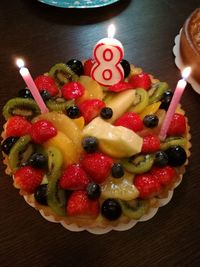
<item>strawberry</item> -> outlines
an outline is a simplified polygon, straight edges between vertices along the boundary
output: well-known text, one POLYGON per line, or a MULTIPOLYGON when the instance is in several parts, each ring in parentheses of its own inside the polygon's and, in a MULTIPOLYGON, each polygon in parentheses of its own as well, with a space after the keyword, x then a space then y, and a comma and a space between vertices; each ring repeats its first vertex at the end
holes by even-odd
POLYGON ((49 76, 41 75, 37 77, 36 78, 34 81, 36 86, 40 92, 44 90, 48 91, 52 97, 53 96, 54 96, 58 94, 59 90, 53 78, 49 76))
POLYGON ((30 132, 31 137, 34 142, 38 144, 41 144, 45 142, 49 139, 53 137, 57 134, 57 130, 56 129, 51 122, 50 122, 46 120, 42 120, 35 122, 32 126, 30 132))
POLYGON ((126 113, 116 120, 114 124, 116 126, 122 126, 127 128, 135 132, 140 131, 143 129, 143 123, 139 115, 133 112, 126 112, 126 113))
POLYGON ((171 185, 174 181, 176 174, 176 173, 175 169, 169 166, 164 166, 166 167, 153 167, 151 170, 151 174, 157 177, 159 180, 161 184, 161 185, 166 186, 171 185))
POLYGON ((133 87, 130 83, 126 82, 122 81, 124 82, 120 82, 109 87, 108 90, 114 92, 120 92, 125 90, 132 89, 133 87))
POLYGON ((14 183, 16 187, 21 189, 27 192, 28 193, 33 193, 36 189, 41 183, 44 175, 43 171, 39 169, 36 169, 30 166, 26 166, 17 170, 14 175, 14 183))
POLYGON ((64 85, 61 90, 62 92, 63 97, 67 100, 74 99, 76 99, 80 97, 84 94, 85 89, 82 85, 82 84, 78 82, 73 81, 71 82, 70 82, 64 85))
POLYGON ((104 154, 96 152, 97 153, 85 154, 82 161, 82 165, 84 169, 91 177, 93 181, 99 184, 103 183, 105 181, 109 174, 111 170, 113 163, 113 159, 104 154))
POLYGON ((145 173, 145 174, 136 175, 134 179, 134 184, 139 191, 140 193, 139 197, 143 199, 149 198, 154 196, 158 194, 159 193, 161 189, 161 185, 159 179, 155 176, 149 173, 145 173))
POLYGON ((26 135, 30 133, 30 130, 32 125, 25 117, 19 116, 13 116, 9 118, 6 125, 6 137, 13 136, 22 137, 20 136, 26 135))
POLYGON ((95 62, 93 59, 89 59, 85 61, 84 64, 84 75, 88 76, 92 76, 89 74, 91 74, 91 70, 95 62))
POLYGON ((151 86, 151 80, 149 75, 145 73, 139 73, 141 74, 136 74, 131 76, 129 80, 129 82, 132 86, 132 88, 144 88, 145 90, 149 90, 151 86))
POLYGON ((160 148, 160 141, 158 137, 158 136, 152 134, 148 134, 150 135, 147 135, 143 138, 142 153, 153 153, 159 150, 160 148))
POLYGON ((88 176, 84 170, 78 165, 74 165, 76 164, 72 165, 69 165, 64 171, 60 179, 60 184, 61 188, 65 189, 74 190, 79 190, 86 189, 87 185, 89 184, 90 180, 88 176))
POLYGON ((169 136, 176 136, 183 135, 186 131, 186 121, 185 116, 181 114, 175 113, 173 116, 172 120, 168 129, 167 134, 169 136))
POLYGON ((84 118, 86 123, 88 123, 93 119, 99 115, 102 108, 105 107, 105 103, 102 101, 98 99, 87 99, 79 104, 78 106, 81 113, 84 118))
POLYGON ((99 213, 99 201, 97 200, 93 200, 89 199, 86 192, 84 191, 73 191, 68 200, 66 208, 67 215, 72 216, 88 216, 97 217, 99 213))

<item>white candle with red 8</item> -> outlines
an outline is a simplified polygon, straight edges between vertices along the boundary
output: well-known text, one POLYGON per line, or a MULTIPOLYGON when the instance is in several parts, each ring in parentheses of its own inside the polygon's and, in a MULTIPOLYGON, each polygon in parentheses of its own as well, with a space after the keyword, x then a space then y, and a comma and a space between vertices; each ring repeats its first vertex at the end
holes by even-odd
POLYGON ((116 39, 113 38, 115 33, 115 28, 113 24, 111 24, 108 29, 108 38, 101 39, 95 46, 94 51, 94 55, 95 63, 91 71, 91 74, 92 78, 102 85, 105 86, 110 86, 115 84, 118 83, 123 80, 124 76, 124 71, 120 63, 123 58, 124 54, 124 50, 122 45, 121 42, 116 39))

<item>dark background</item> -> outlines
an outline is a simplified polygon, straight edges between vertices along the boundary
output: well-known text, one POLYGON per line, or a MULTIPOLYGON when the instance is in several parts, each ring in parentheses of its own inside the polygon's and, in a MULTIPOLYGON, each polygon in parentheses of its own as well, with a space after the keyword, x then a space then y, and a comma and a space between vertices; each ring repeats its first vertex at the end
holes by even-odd
MULTIPOLYGON (((189 166, 181 184, 175 191, 172 201, 166 206, 160 209, 154 218, 144 223, 139 223, 129 231, 121 232, 113 231, 105 235, 96 236, 86 232, 74 233, 64 229, 61 225, 48 222, 43 219, 37 211, 27 205, 12 185, 12 180, 4 174, 4 167, 1 163, 0 194, 0 267, 11 266, 68 267, 91 266, 104 267, 117 266, 129 267, 136 266, 200 266, 200 147, 199 134, 200 128, 199 117, 200 97, 189 85, 182 99, 182 103, 190 122, 191 128, 193 148, 189 166)), ((34 0, 18 0, 14 1, 0 1, 0 99, 1 109, 9 98, 14 97, 19 89, 23 88, 24 84, 15 65, 15 59, 20 56, 24 58, 31 72, 35 76, 49 70, 52 65, 59 62, 65 62, 72 58, 83 59, 91 56, 93 47, 98 40, 106 36, 108 24, 114 23, 117 29, 116 38, 123 43, 125 51, 125 57, 131 62, 145 69, 145 71, 153 74, 161 80, 167 81, 173 89, 180 76, 180 71, 175 67, 172 51, 174 40, 185 20, 192 11, 199 6, 199 0, 144 0, 120 1, 113 5, 102 8, 86 10, 62 9, 47 6, 34 0)), ((1 125, 5 122, 1 115, 1 125)))

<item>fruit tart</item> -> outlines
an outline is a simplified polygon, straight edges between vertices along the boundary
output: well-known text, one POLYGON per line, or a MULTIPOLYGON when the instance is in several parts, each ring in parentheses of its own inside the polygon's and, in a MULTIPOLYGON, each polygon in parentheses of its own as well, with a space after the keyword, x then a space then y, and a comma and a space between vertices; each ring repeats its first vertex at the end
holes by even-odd
POLYGON ((36 208, 45 216, 51 216, 52 220, 67 225, 74 225, 81 227, 101 229, 122 224, 126 225, 132 221, 137 222, 150 213, 152 209, 160 206, 160 201, 167 198, 170 193, 180 181, 189 157, 190 139, 188 122, 180 105, 176 110, 167 134, 167 138, 162 142, 159 138, 159 131, 173 95, 166 82, 161 82, 141 69, 129 64, 124 58, 121 62, 125 76, 124 80, 119 83, 109 87, 102 86, 89 76, 94 62, 90 59, 83 62, 73 59, 65 63, 56 64, 46 73, 35 78, 35 83, 50 112, 41 114, 28 88, 20 90, 17 96, 9 100, 3 108, 3 115, 6 121, 2 135, 3 140, 1 146, 6 167, 6 174, 12 176, 15 186, 30 205, 36 208))

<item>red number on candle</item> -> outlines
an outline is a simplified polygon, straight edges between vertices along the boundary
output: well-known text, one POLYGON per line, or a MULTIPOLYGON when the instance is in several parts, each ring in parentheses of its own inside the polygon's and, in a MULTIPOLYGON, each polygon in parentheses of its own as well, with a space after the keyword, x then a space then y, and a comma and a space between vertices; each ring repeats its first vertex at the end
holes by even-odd
POLYGON ((121 48, 117 46, 106 45, 106 44, 101 43, 96 46, 94 52, 94 57, 96 62, 93 67, 92 70, 91 74, 92 78, 101 84, 105 86, 108 86, 113 85, 119 82, 123 79, 124 75, 124 72, 122 67, 120 64, 121 59, 122 61, 123 56, 123 52, 121 48))

